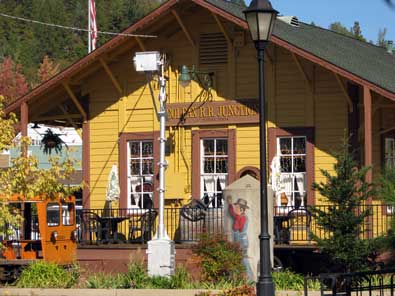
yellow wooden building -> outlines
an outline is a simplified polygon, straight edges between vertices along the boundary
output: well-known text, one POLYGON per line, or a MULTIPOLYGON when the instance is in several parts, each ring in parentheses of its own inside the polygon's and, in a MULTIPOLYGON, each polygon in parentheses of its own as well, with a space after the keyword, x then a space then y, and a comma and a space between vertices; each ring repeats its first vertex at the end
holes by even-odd
MULTIPOLYGON (((222 0, 170 0, 125 30, 124 34, 138 34, 139 36, 117 36, 57 75, 8 106, 7 111, 15 112, 21 120, 21 129, 25 134, 27 122, 74 126, 82 129, 83 145, 83 174, 86 185, 83 201, 85 208, 104 208, 108 175, 114 163, 119 169, 121 191, 119 208, 132 208, 143 207, 151 202, 157 207, 157 165, 159 154, 158 134, 159 126, 151 93, 157 98, 159 89, 157 80, 151 80, 151 90, 146 76, 135 71, 132 58, 138 51, 158 51, 166 55, 168 125, 166 155, 168 166, 166 173, 166 207, 186 204, 192 198, 204 200, 213 207, 221 207, 221 189, 247 173, 256 176, 259 172, 259 144, 257 104, 257 65, 256 54, 241 7, 222 0), (189 85, 178 82, 183 65, 203 73, 189 85), (204 87, 207 79, 211 80, 212 88, 204 87)), ((311 188, 311 183, 323 180, 320 169, 331 170, 334 163, 333 155, 347 133, 354 148, 358 150, 361 163, 373 166, 370 181, 379 173, 383 163, 395 163, 395 54, 384 49, 317 27, 299 22, 297 18, 284 17, 277 19, 272 38, 265 57, 266 91, 268 118, 268 168, 277 166, 280 183, 286 195, 276 195, 275 206, 317 205, 325 203, 311 188)))

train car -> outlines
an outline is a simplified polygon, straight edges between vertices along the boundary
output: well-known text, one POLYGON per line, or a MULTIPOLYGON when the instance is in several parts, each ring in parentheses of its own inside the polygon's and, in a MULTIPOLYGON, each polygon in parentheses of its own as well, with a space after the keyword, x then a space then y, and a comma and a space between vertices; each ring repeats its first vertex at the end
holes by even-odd
POLYGON ((66 198, 51 199, 33 198, 28 200, 23 198, 16 197, 10 198, 9 205, 13 211, 19 213, 23 219, 22 224, 18 227, 12 228, 12 235, 2 238, 3 247, 0 258, 0 278, 3 282, 17 279, 23 267, 38 260, 43 260, 63 265, 67 265, 71 264, 76 260, 77 240, 75 200, 74 195, 66 198))

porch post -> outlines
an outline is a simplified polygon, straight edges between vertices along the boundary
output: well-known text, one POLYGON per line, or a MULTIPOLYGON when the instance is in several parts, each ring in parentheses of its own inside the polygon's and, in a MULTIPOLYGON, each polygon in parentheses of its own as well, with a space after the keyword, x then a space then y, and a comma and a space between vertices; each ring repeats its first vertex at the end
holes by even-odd
MULTIPOLYGON (((28 114, 28 104, 25 102, 23 102, 20 107, 20 128, 22 137, 27 137, 28 135, 28 125, 29 121, 28 114)), ((27 153, 28 147, 23 146, 22 149, 22 154, 23 156, 27 156, 27 153)))
MULTIPOLYGON (((364 110, 364 165, 372 167, 372 107, 372 100, 371 91, 368 87, 364 86, 363 88, 364 110)), ((372 227, 373 219, 372 215, 370 215, 366 218, 365 225, 365 231, 366 229, 365 236, 370 239, 373 235, 373 231, 372 227)), ((366 179, 367 182, 372 182, 373 178, 372 169, 367 172, 366 179)), ((366 202, 366 206, 368 207, 372 204, 372 200, 370 197, 366 202)))
POLYGON ((90 208, 90 186, 89 188, 90 182, 90 131, 89 122, 90 121, 86 120, 83 122, 82 129, 82 161, 83 179, 84 183, 83 192, 83 198, 82 202, 83 204, 83 208, 86 209, 90 208))
MULTIPOLYGON (((363 92, 364 92, 363 99, 364 97, 364 166, 372 166, 372 101, 371 92, 368 87, 364 86, 363 92)), ((372 170, 369 170, 366 177, 366 182, 372 182, 373 175, 372 174, 372 170)))
POLYGON ((20 109, 21 117, 21 133, 24 137, 28 135, 28 121, 29 123, 28 114, 28 106, 26 102, 23 102, 21 105, 20 109))
MULTIPOLYGON (((22 202, 21 207, 22 214, 24 219, 25 223, 21 223, 20 232, 20 239, 27 239, 31 238, 28 235, 31 231, 30 227, 29 227, 31 223, 28 223, 31 221, 30 210, 30 205, 31 204, 22 202)), ((28 135, 28 125, 29 121, 28 114, 28 104, 25 102, 23 102, 20 107, 20 128, 22 137, 27 137, 28 135)), ((26 157, 28 152, 28 148, 26 145, 22 145, 24 146, 21 146, 22 151, 22 157, 26 157)))
POLYGON ((360 166, 362 161, 361 158, 361 151, 359 139, 359 135, 360 121, 359 114, 360 116, 359 109, 359 86, 348 82, 347 88, 348 94, 352 102, 352 111, 349 107, 348 118, 348 134, 349 140, 350 150, 353 154, 354 159, 360 166))

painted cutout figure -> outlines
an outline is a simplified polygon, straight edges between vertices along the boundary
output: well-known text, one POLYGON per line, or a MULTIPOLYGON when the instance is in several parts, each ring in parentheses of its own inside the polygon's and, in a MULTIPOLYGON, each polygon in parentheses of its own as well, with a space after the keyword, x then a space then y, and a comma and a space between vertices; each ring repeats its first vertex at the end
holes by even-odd
POLYGON ((236 202, 232 204, 232 199, 230 195, 227 198, 228 205, 228 209, 229 213, 233 220, 232 230, 233 236, 233 241, 239 243, 243 253, 243 265, 245 266, 247 275, 249 279, 253 279, 253 273, 249 262, 247 252, 248 254, 248 237, 247 233, 248 227, 248 217, 246 214, 246 210, 249 209, 248 205, 246 200, 239 198, 236 202))

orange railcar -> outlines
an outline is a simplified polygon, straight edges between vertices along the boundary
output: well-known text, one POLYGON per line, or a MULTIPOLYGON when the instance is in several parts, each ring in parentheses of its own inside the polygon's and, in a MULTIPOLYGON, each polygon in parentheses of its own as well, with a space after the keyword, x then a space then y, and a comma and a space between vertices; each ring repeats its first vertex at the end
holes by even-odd
POLYGON ((16 279, 24 266, 38 260, 43 260, 56 263, 62 265, 72 264, 76 259, 77 239, 76 220, 75 201, 75 197, 71 196, 66 198, 52 200, 37 198, 27 200, 16 197, 9 201, 9 205, 23 217, 23 221, 20 227, 12 229, 13 235, 3 238, 3 242, 4 248, 0 257, 0 280, 9 280, 16 279))

